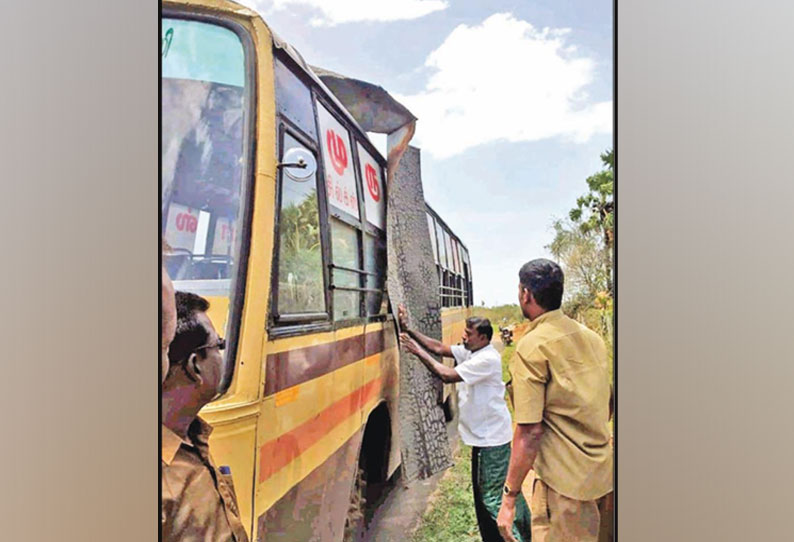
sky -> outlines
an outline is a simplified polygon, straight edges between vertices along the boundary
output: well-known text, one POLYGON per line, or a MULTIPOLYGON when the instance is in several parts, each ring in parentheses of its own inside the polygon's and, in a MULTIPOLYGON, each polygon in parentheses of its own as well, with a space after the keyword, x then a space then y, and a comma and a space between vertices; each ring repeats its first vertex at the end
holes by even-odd
MULTIPOLYGON (((490 306, 516 302, 518 270, 523 263, 537 257, 551 257, 545 247, 553 238, 551 223, 557 218, 565 218, 579 196, 588 190, 584 179, 603 168, 599 154, 612 147, 613 69, 613 17, 611 0, 334 0, 237 0, 257 10, 274 32, 294 46, 309 64, 382 86, 418 118, 416 134, 410 144, 420 147, 425 198, 469 249, 472 265, 475 303, 490 306)), ((383 152, 386 138, 373 140, 383 152)))

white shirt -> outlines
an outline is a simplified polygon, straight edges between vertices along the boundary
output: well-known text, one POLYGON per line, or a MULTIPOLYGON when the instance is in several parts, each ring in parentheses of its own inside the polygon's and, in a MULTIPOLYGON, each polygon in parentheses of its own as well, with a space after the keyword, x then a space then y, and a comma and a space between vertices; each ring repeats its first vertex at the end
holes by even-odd
POLYGON ((502 445, 512 441, 512 423, 505 399, 505 386, 502 380, 501 354, 490 344, 472 353, 461 345, 451 346, 452 353, 458 365, 454 368, 463 381, 456 384, 459 410, 459 421, 458 428, 461 438, 467 446, 488 447, 502 445))

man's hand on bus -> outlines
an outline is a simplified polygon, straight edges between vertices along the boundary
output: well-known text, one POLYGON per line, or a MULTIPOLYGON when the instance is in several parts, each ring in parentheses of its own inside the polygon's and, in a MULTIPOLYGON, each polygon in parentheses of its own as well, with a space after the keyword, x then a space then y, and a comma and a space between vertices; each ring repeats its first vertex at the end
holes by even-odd
POLYGON ((404 332, 400 334, 400 338, 403 345, 406 350, 411 353, 418 356, 423 349, 419 345, 408 333, 404 332))
POLYGON ((434 374, 446 383, 453 383, 462 381, 462 378, 456 370, 436 361, 419 343, 406 333, 402 333, 400 337, 405 350, 413 354, 434 374))
POLYGON ((423 348, 428 352, 439 356, 454 357, 449 346, 438 340, 427 336, 415 329, 409 328, 406 323, 407 319, 407 311, 404 305, 400 304, 398 307, 398 319, 399 319, 401 335, 400 334, 401 341, 404 341, 403 336, 406 336, 416 343, 417 347, 423 348))

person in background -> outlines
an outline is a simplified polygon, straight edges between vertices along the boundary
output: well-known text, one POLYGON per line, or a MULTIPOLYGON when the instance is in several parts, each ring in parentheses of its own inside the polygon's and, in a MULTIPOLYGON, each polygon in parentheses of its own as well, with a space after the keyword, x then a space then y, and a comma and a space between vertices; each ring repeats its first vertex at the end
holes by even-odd
POLYGON ((597 542, 601 522, 598 501, 613 491, 613 455, 608 424, 611 413, 611 385, 609 380, 606 345, 599 335, 563 314, 561 307, 564 279, 562 269, 555 263, 545 259, 537 259, 524 264, 519 271, 519 302, 524 316, 530 320, 527 331, 517 344, 511 363, 514 407, 516 426, 511 457, 501 506, 497 520, 500 532, 507 542, 514 542, 511 529, 516 511, 516 497, 530 468, 535 470, 531 501, 533 542, 597 542))
POLYGON ((209 302, 198 295, 178 291, 175 296, 177 320, 176 333, 169 350, 170 367, 162 387, 162 447, 161 468, 162 478, 161 540, 168 542, 248 542, 248 538, 241 521, 230 469, 223 466, 217 468, 209 452, 208 439, 213 428, 198 416, 200 409, 216 397, 221 381, 224 358, 225 340, 219 337, 206 313, 209 308, 209 302))
MULTIPOLYGON (((403 332, 400 339, 405 349, 418 357, 434 375, 446 383, 457 383, 459 414, 458 430, 462 441, 472 448, 472 482, 476 515, 479 529, 483 542, 502 542, 495 520, 500 504, 511 451, 512 423, 505 399, 505 386, 502 380, 501 354, 490 344, 494 329, 488 319, 476 317, 468 317, 463 335, 463 345, 449 346, 407 327, 405 306, 400 305, 397 312, 403 332), (427 351, 436 355, 455 358, 456 366, 452 368, 436 361, 427 351)), ((512 530, 516 540, 530 542, 530 514, 522 495, 516 497, 517 518, 512 530)))

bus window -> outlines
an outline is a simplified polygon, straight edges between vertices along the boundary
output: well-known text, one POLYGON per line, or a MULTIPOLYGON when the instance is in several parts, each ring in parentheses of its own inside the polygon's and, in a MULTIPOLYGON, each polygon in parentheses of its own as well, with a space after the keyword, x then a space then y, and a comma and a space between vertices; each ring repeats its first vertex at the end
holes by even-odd
POLYGON ((452 249, 453 261, 453 268, 454 272, 459 274, 460 270, 458 258, 458 248, 457 241, 454 237, 450 237, 450 241, 452 249))
POLYGON ((467 306, 471 306, 473 303, 473 299, 471 275, 471 265, 467 249, 461 247, 461 251, 462 259, 464 263, 464 271, 465 291, 465 302, 467 306))
POLYGON ((346 320, 360 317, 361 287, 359 276, 359 243, 358 230, 336 219, 331 219, 331 231, 333 262, 334 266, 332 282, 334 286, 333 299, 333 308, 334 320, 346 320))
POLYGON ((385 229, 385 196, 383 188, 383 176, 381 167, 365 149, 361 144, 357 142, 357 147, 360 164, 360 170, 363 187, 362 191, 364 196, 365 208, 365 213, 368 223, 381 230, 385 229))
POLYGON ((452 270, 454 269, 454 261, 452 251, 451 243, 449 234, 446 230, 442 230, 446 256, 447 259, 446 264, 447 269, 452 270))
POLYGON ((342 125, 322 104, 318 103, 317 108, 324 167, 327 199, 329 204, 329 213, 338 216, 340 212, 346 213, 356 220, 360 217, 355 175, 349 133, 342 125))
POLYGON ((447 256, 446 247, 444 241, 444 234, 442 226, 436 221, 436 231, 440 263, 443 268, 447 268, 447 256))
MULTIPOLYGON (((326 312, 318 203, 316 174, 304 179, 292 177, 287 170, 281 169, 281 197, 279 221, 279 233, 277 311, 278 316, 306 314, 318 315, 326 312)), ((281 157, 294 148, 308 149, 289 133, 284 132, 281 157)))
MULTIPOLYGON (((161 130, 162 214, 161 230, 165 246, 165 265, 178 290, 191 291, 210 299, 210 315, 219 333, 228 337, 233 345, 230 308, 235 306, 235 286, 241 254, 240 230, 242 225, 244 193, 250 163, 248 131, 250 99, 247 81, 245 51, 240 37, 233 31, 219 25, 195 21, 165 18, 162 22, 163 37, 168 46, 162 50, 162 126, 161 130)), ((227 363, 223 385, 228 387, 234 363, 227 363)), ((227 348, 227 357, 232 357, 235 350, 227 348)))
POLYGON ((372 290, 379 290, 376 292, 368 291, 366 294, 366 312, 367 316, 385 314, 387 309, 387 301, 383 293, 383 289, 386 278, 386 246, 384 237, 367 234, 364 237, 364 270, 368 272, 367 276, 366 285, 367 289, 372 290))
POLYGON ((439 262, 438 248, 438 244, 436 236, 434 220, 432 216, 427 212, 427 219, 431 242, 434 258, 435 263, 438 264, 439 262))
POLYGON ((274 62, 275 82, 275 91, 277 112, 294 123, 299 128, 316 140, 316 132, 311 92, 307 86, 290 70, 284 64, 280 59, 276 58, 274 62))

